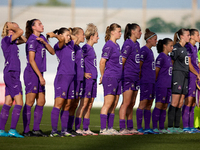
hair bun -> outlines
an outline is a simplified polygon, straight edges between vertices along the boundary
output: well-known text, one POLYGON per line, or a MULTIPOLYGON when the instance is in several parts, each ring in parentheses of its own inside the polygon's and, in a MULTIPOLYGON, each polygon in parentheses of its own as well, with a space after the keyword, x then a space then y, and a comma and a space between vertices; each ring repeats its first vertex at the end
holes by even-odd
POLYGON ((145 33, 152 32, 147 28, 146 28, 145 33))

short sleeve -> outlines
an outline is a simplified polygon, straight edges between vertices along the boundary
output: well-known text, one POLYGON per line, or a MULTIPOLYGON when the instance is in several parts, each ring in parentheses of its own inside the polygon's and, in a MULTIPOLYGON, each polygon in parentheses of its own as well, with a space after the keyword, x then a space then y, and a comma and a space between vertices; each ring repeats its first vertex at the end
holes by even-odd
POLYGON ((49 43, 46 38, 42 35, 39 37, 43 38, 43 40, 49 44, 49 43))
POLYGON ((88 52, 87 47, 85 44, 82 48, 83 55, 84 59, 87 55, 87 50, 88 52))
POLYGON ((158 56, 158 58, 156 60, 156 67, 161 68, 162 68, 164 61, 163 63, 163 58, 158 56))
POLYGON ((191 57, 192 55, 192 50, 190 46, 189 45, 185 45, 185 47, 187 50, 188 57, 191 57))
POLYGON ((131 50, 131 46, 129 45, 127 45, 123 47, 121 53, 122 53, 122 57, 123 57, 127 59, 130 54, 131 50))
POLYGON ((170 53, 170 55, 171 59, 175 61, 179 55, 179 52, 178 48, 174 47, 173 51, 170 53))
POLYGON ((110 48, 112 47, 104 47, 102 51, 102 58, 109 59, 111 54, 112 49, 110 48))
POLYGON ((141 50, 140 55, 140 61, 144 61, 147 57, 148 54, 147 53, 145 50, 141 50))
POLYGON ((32 51, 36 52, 37 46, 37 40, 31 40, 28 44, 28 51, 32 51))

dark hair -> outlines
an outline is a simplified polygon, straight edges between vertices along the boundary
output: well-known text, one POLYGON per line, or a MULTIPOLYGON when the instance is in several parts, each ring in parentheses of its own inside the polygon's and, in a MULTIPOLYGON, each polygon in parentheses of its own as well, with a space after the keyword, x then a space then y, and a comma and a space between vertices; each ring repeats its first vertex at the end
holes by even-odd
MULTIPOLYGON (((61 29, 57 29, 53 31, 53 33, 59 35, 59 34, 63 34, 65 31, 69 31, 70 30, 64 27, 59 28, 61 29)), ((49 35, 47 35, 46 39, 47 37, 47 41, 49 39, 49 35)))
POLYGON ((25 37, 28 39, 33 32, 32 27, 33 26, 34 26, 36 20, 39 20, 37 19, 31 19, 33 20, 29 20, 26 22, 26 26, 25 37))
POLYGON ((168 45, 170 41, 171 43, 172 41, 172 39, 168 38, 164 38, 163 40, 159 40, 157 44, 157 52, 159 53, 163 52, 164 48, 163 50, 163 45, 168 45))
POLYGON ((124 41, 129 38, 130 38, 131 34, 131 31, 136 29, 139 25, 135 23, 129 24, 131 23, 128 23, 125 28, 124 37, 124 41))
POLYGON ((114 23, 109 26, 107 26, 106 30, 105 41, 107 42, 111 37, 111 31, 113 31, 117 28, 121 28, 121 26, 115 23, 114 23))
POLYGON ((146 41, 152 36, 153 38, 153 35, 157 35, 155 33, 151 31, 147 28, 146 27, 144 38, 145 42, 146 41))
POLYGON ((177 31, 174 35, 174 45, 178 42, 180 41, 180 36, 184 34, 185 31, 189 31, 189 29, 181 28, 181 29, 177 31))
POLYGON ((200 32, 196 29, 189 29, 190 35, 190 36, 195 34, 195 32, 200 32))

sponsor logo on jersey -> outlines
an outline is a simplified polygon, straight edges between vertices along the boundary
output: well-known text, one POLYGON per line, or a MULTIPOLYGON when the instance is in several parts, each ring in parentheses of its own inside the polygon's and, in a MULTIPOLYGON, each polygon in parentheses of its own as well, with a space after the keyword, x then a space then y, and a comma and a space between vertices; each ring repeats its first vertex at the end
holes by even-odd
POLYGON ((179 83, 177 82, 172 83, 175 85, 179 83))
POLYGON ((124 54, 127 54, 127 50, 126 51, 125 49, 124 54))
POLYGON ((104 56, 108 56, 107 52, 106 52, 102 55, 104 56))
POLYGON ((176 48, 173 49, 174 51, 178 49, 176 48))

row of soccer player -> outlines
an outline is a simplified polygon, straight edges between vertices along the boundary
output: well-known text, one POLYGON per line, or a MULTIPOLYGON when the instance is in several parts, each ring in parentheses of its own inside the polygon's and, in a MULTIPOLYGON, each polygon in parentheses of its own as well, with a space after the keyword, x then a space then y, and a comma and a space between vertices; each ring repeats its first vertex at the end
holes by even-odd
MULTIPOLYGON (((78 27, 72 29, 62 28, 46 34, 47 40, 42 34, 44 27, 39 19, 28 20, 26 26, 25 38, 23 32, 16 23, 7 22, 3 28, 2 37, 2 48, 5 58, 4 80, 6 85, 6 98, 0 116, 0 136, 8 136, 23 137, 15 130, 23 103, 21 89, 21 83, 19 79, 20 71, 20 61, 18 57, 18 51, 17 44, 26 43, 26 53, 28 62, 24 72, 24 81, 26 88, 26 104, 24 105, 23 114, 24 136, 47 136, 41 131, 39 126, 42 118, 43 107, 45 103, 45 81, 42 74, 46 71, 46 49, 52 54, 56 54, 59 60, 59 63, 54 83, 55 93, 55 103, 51 113, 52 131, 50 136, 72 136, 89 134, 92 135, 98 135, 89 129, 90 119, 90 111, 95 97, 96 97, 97 82, 96 55, 92 45, 98 42, 98 34, 97 27, 93 24, 89 24, 85 32, 78 27), (10 132, 5 132, 5 126, 13 100, 17 102, 13 110, 10 132), (36 104, 34 112, 34 124, 32 132, 29 128, 31 111, 36 98, 36 104), (52 48, 48 43, 48 38, 58 38, 58 43, 52 48), (61 133, 57 132, 57 127, 59 115, 60 115, 62 127, 61 133), (84 41, 85 37, 87 42, 82 48, 78 45, 84 41), (74 121, 74 116, 76 110, 75 127, 75 131, 72 129, 74 121), (81 118, 83 118, 83 130, 80 130, 81 118), (80 99, 80 105, 76 111, 80 99)), ((151 47, 156 46, 157 40, 157 35, 147 29, 145 35, 146 45, 140 49, 139 43, 137 41, 141 36, 141 30, 139 25, 135 24, 127 24, 124 36, 125 41, 121 51, 119 46, 116 41, 121 37, 121 27, 114 23, 107 27, 105 39, 106 43, 102 51, 102 57, 100 63, 100 70, 101 74, 100 81, 103 85, 104 91, 104 104, 101 110, 101 127, 100 134, 105 135, 114 135, 141 134, 152 133, 156 134, 157 121, 159 120, 161 132, 181 132, 179 127, 180 123, 180 116, 182 103, 187 90, 188 63, 190 59, 187 55, 187 51, 184 46, 198 31, 191 31, 191 38, 188 30, 184 29, 179 30, 175 35, 175 41, 174 50, 169 58, 168 54, 173 48, 173 44, 172 40, 167 38, 158 42, 157 49, 160 54, 157 59, 155 68, 155 63, 153 54, 151 47), (120 108, 119 114, 120 118, 120 131, 113 130, 114 113, 119 97, 123 92, 123 102, 120 108), (133 128, 132 113, 139 86, 141 91, 140 96, 140 104, 137 110, 137 123, 138 131, 133 128), (169 111, 169 126, 168 130, 164 130, 164 124, 167 105, 171 94, 172 87, 172 102, 169 111), (156 89, 156 106, 152 115, 154 130, 149 128, 151 114, 150 110, 155 94, 156 89), (142 129, 142 125, 143 111, 145 120, 145 130, 142 129), (125 125, 125 117, 127 117, 127 131, 125 125), (175 128, 172 127, 175 116, 175 128), (174 65, 172 70, 171 57, 174 65), (106 123, 108 120, 108 129, 106 129, 106 123), (171 75, 173 84, 171 88, 171 75)), ((186 99, 189 103, 190 98, 186 99)), ((197 77, 199 78, 198 72, 197 77)))

